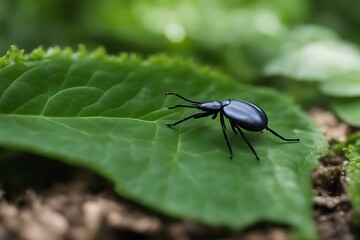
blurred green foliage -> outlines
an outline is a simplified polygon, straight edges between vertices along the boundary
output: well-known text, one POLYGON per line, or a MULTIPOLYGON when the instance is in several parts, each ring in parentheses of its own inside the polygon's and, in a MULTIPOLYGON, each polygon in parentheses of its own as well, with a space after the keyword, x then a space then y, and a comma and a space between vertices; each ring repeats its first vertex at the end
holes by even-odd
POLYGON ((272 59, 283 44, 289 41, 286 37, 294 27, 306 24, 318 23, 331 28, 341 35, 349 39, 355 40, 359 39, 357 31, 351 31, 358 26, 360 19, 354 7, 360 4, 353 0, 342 1, 338 0, 327 1, 279 0, 274 1, 258 0, 254 1, 214 0, 210 1, 200 0, 196 1, 184 0, 166 1, 162 0, 140 1, 110 0, 98 1, 72 0, 54 1, 39 0, 35 3, 24 0, 5 0, 0 5, 0 27, 1 31, 0 50, 2 56, 12 43, 28 51, 40 45, 46 47, 56 45, 76 46, 80 42, 90 46, 105 46, 110 53, 125 51, 137 52, 146 55, 158 52, 165 52, 190 57, 202 63, 209 64, 219 67, 241 81, 254 81, 262 78, 261 70, 265 63, 272 59))

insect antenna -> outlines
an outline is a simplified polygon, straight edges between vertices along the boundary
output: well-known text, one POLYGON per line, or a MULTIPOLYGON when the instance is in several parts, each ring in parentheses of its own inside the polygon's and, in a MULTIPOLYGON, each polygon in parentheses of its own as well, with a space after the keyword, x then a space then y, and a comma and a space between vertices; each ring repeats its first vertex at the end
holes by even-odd
POLYGON ((182 96, 175 92, 165 92, 165 95, 174 95, 188 102, 199 104, 201 103, 201 102, 190 100, 182 96))

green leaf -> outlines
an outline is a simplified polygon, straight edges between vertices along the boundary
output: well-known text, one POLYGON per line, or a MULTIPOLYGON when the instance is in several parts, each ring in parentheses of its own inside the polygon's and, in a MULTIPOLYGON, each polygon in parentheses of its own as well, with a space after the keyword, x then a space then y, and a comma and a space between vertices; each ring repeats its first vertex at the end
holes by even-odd
POLYGON ((28 151, 91 169, 113 181, 117 192, 121 195, 172 216, 196 220, 207 224, 241 229, 260 221, 269 221, 287 224, 295 229, 293 233, 300 238, 316 239, 312 213, 312 188, 309 174, 327 147, 326 141, 306 115, 276 92, 263 88, 253 88, 238 84, 219 73, 194 66, 191 62, 157 55, 144 61, 132 55, 108 56, 101 50, 89 54, 83 49, 73 54, 55 48, 45 52, 37 50, 37 56, 25 55, 20 64, 9 63, 0 70, 0 144, 5 147, 28 151), (188 121, 173 128, 166 127, 165 122, 172 122, 196 112, 196 109, 169 109, 165 106, 184 102, 173 96, 163 96, 164 91, 176 91, 191 99, 203 101, 207 100, 244 99, 254 102, 263 107, 269 118, 269 126, 286 137, 300 137, 300 143, 285 143, 268 132, 245 133, 262 160, 257 162, 251 151, 240 137, 228 130, 235 157, 230 160, 218 119, 208 118, 188 121))
POLYGON ((323 93, 330 96, 339 97, 359 97, 360 95, 360 72, 359 70, 357 71, 353 71, 338 75, 334 76, 330 79, 328 81, 324 81, 321 85, 320 88, 323 93))
POLYGON ((346 73, 352 71, 356 71, 360 69, 360 51, 356 46, 348 43, 337 38, 335 33, 331 34, 331 31, 323 28, 314 27, 310 27, 300 28, 293 31, 284 41, 282 49, 279 51, 279 55, 269 62, 264 69, 264 73, 267 75, 279 75, 288 77, 296 80, 313 81, 323 81, 339 74, 346 73))
POLYGON ((334 104, 333 102, 332 106, 337 115, 343 120, 349 124, 355 126, 360 126, 360 97, 356 97, 358 98, 338 98, 334 99, 334 104))
POLYGON ((353 205, 357 215, 357 221, 360 221, 360 139, 358 139, 358 140, 354 145, 350 145, 344 149, 346 157, 350 161, 345 164, 345 167, 349 181, 348 182, 347 190, 349 195, 350 200, 352 204, 353 205))

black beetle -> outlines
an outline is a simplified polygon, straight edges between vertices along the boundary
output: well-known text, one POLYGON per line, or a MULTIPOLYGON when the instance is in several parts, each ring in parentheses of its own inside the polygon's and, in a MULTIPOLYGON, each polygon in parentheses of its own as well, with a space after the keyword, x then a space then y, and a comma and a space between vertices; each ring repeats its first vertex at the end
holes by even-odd
POLYGON ((213 101, 201 102, 190 100, 174 92, 166 92, 165 95, 174 95, 188 102, 192 103, 191 105, 183 104, 176 105, 168 107, 170 109, 181 107, 188 108, 195 108, 203 111, 202 112, 196 113, 180 120, 174 123, 166 123, 167 126, 174 126, 189 119, 194 118, 194 119, 206 117, 212 115, 212 119, 215 119, 219 113, 220 115, 220 121, 224 137, 226 141, 230 154, 230 159, 232 159, 233 153, 228 139, 226 133, 226 127, 224 119, 224 115, 229 120, 231 127, 235 134, 237 134, 236 130, 239 132, 258 160, 260 160, 255 150, 245 136, 241 128, 242 128, 248 131, 256 132, 265 129, 269 131, 277 137, 285 141, 294 142, 298 142, 299 138, 286 138, 280 135, 268 127, 268 119, 266 113, 258 106, 250 102, 242 100, 234 100, 230 99, 221 102, 217 101, 213 101))

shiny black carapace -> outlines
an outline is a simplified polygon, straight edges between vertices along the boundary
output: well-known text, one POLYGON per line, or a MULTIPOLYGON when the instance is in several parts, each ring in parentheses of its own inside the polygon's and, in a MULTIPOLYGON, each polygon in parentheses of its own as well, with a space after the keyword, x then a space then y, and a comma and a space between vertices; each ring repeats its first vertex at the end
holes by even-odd
POLYGON ((280 135, 268 127, 268 119, 266 113, 258 106, 250 102, 242 100, 234 100, 230 99, 221 102, 217 101, 213 101, 201 102, 190 100, 174 92, 166 92, 165 95, 174 95, 193 104, 181 104, 168 107, 171 109, 180 107, 189 108, 195 108, 203 111, 202 112, 196 113, 180 120, 174 123, 167 123, 166 126, 174 126, 189 119, 194 118, 194 119, 206 117, 212 115, 212 119, 215 119, 219 113, 220 115, 220 121, 224 137, 226 141, 230 154, 230 159, 232 159, 233 154, 226 132, 226 127, 224 119, 224 115, 229 120, 231 127, 235 134, 239 132, 258 160, 260 160, 255 150, 245 136, 241 129, 242 128, 248 131, 256 132, 265 129, 269 131, 277 137, 285 141, 294 142, 298 142, 299 138, 286 138, 280 135))

